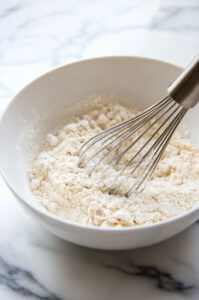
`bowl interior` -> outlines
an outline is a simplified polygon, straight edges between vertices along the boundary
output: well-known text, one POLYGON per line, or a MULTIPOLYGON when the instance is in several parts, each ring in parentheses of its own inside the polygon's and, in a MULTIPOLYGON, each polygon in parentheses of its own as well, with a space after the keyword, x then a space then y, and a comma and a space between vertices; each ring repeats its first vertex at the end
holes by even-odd
MULTIPOLYGON (((106 58, 92 59, 64 66, 42 76, 30 84, 19 93, 10 104, 3 116, 0 126, 1 145, 0 160, 1 169, 6 179, 14 191, 23 199, 32 206, 37 205, 32 195, 29 190, 27 175, 27 168, 43 137, 63 120, 65 119, 69 110, 75 103, 92 95, 99 94, 113 95, 117 98, 130 104, 137 107, 144 108, 165 96, 167 87, 178 75, 182 71, 178 67, 165 63, 149 59, 130 57, 108 57, 106 58)), ((190 112, 186 118, 187 125, 191 130, 195 138, 197 138, 197 118, 199 111, 199 106, 190 112)))

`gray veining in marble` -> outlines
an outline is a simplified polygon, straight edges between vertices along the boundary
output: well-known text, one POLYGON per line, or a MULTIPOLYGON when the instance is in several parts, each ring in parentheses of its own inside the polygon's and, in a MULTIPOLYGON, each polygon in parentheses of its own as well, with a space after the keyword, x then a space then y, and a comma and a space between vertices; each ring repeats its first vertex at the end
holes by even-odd
MULTIPOLYGON (((0 110, 3 110, 15 93, 31 80, 54 67, 79 59, 105 55, 137 55, 161 59, 184 66, 188 63, 193 56, 198 53, 199 45, 199 0, 148 0, 109 0, 94 1, 88 0, 11 0, 0 2, 0 110)), ((159 300, 181 300, 188 299, 199 300, 199 223, 197 222, 187 230, 174 238, 149 248, 118 252, 93 250, 71 245, 51 235, 42 228, 24 212, 8 190, 1 177, 0 180, 0 221, 0 299, 5 300, 41 299, 50 300, 105 300, 109 299, 120 300, 142 300, 146 299, 159 300)))

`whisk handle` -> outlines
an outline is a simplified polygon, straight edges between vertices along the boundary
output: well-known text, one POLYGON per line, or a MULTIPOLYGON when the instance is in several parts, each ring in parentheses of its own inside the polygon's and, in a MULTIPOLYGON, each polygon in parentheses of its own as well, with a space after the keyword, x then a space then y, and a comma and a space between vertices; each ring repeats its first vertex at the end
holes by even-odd
POLYGON ((179 103, 184 107, 188 109, 196 105, 199 101, 199 56, 197 56, 194 60, 180 75, 168 88, 168 92, 171 97, 177 102, 179 103))

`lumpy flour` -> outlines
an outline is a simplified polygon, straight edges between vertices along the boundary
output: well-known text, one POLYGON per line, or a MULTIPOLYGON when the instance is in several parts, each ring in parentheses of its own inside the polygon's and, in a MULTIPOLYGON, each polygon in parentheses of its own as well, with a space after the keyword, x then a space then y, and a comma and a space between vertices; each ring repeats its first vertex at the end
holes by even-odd
MULTIPOLYGON (((186 132, 177 131, 170 142, 154 174, 149 183, 143 192, 139 194, 133 194, 128 198, 121 194, 112 195, 109 191, 108 183, 102 180, 101 171, 104 167, 105 162, 99 165, 90 178, 87 166, 79 164, 78 150, 82 144, 97 133, 131 117, 137 112, 137 110, 128 108, 120 104, 108 101, 100 96, 93 100, 93 108, 90 112, 74 117, 61 128, 57 129, 53 132, 48 134, 45 140, 41 146, 40 152, 34 160, 28 173, 32 192, 38 201, 48 212, 65 219, 84 224, 100 226, 132 226, 159 222, 183 213, 198 205, 199 203, 199 152, 190 142, 186 132)), ((117 170, 111 168, 108 176, 113 179, 117 170)), ((138 144, 139 147, 143 142, 143 138, 138 144)))

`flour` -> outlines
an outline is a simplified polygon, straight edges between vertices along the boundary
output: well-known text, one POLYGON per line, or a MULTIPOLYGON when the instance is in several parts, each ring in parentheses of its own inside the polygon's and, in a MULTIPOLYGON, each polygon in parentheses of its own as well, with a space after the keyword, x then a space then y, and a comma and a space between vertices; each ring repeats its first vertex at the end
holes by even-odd
MULTIPOLYGON (((81 145, 90 138, 101 131, 129 118, 136 114, 137 110, 126 107, 117 103, 113 103, 101 97, 96 97, 92 104, 94 108, 89 112, 78 117, 74 117, 66 124, 62 127, 47 135, 46 139, 41 146, 41 151, 33 162, 31 169, 29 171, 30 187, 34 195, 40 204, 49 212, 64 219, 88 225, 120 227, 154 223, 179 215, 191 209, 199 204, 199 152, 191 143, 186 132, 177 131, 174 135, 149 183, 143 192, 139 194, 133 194, 128 198, 124 196, 123 192, 114 195, 109 193, 110 189, 111 179, 116 177, 118 170, 111 167, 106 177, 110 180, 103 180, 102 171, 108 162, 104 162, 97 167, 91 177, 89 177, 89 167, 85 164, 79 165, 78 151, 81 145)), ((126 183, 125 173, 119 180, 123 183, 123 189, 125 190, 131 182, 126 183)), ((119 169, 127 162, 124 159, 119 169)), ((138 148, 143 143, 143 139, 137 145, 138 148)), ((135 176, 139 176, 138 172, 135 176)))

